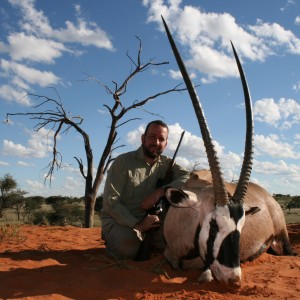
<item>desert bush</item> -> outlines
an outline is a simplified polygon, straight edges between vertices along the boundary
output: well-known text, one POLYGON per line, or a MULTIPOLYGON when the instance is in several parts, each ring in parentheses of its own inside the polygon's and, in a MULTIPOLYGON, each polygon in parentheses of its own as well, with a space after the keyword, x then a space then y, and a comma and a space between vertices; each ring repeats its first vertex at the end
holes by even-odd
POLYGON ((17 243, 21 242, 25 240, 25 238, 22 233, 20 225, 12 225, 6 224, 4 225, 0 225, 0 241, 17 242, 17 243))
POLYGON ((84 223, 84 208, 80 205, 78 203, 74 203, 67 201, 59 201, 54 204, 52 204, 53 212, 49 212, 47 215, 47 218, 50 225, 57 225, 61 226, 66 225, 82 226, 84 223))
POLYGON ((300 208, 300 196, 296 196, 291 198, 293 199, 287 203, 286 207, 287 209, 296 208, 300 208))

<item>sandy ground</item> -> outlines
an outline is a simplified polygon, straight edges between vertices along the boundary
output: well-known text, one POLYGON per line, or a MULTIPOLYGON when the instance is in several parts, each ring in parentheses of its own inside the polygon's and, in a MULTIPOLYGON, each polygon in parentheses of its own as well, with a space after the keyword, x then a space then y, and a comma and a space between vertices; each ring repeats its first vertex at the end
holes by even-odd
MULTIPOLYGON (((256 299, 300 299, 300 255, 293 257, 281 257, 265 254, 256 260, 242 265, 243 277, 242 286, 238 289, 232 289, 215 282, 207 284, 197 284, 198 272, 175 271, 166 263, 162 264, 164 256, 155 256, 147 262, 139 262, 127 261, 121 262, 115 261, 107 256, 103 242, 100 237, 100 228, 87 229, 72 227, 51 227, 21 226, 15 235, 0 242, 0 299, 123 299, 256 299)), ((288 228, 294 251, 300 253, 300 224, 290 224, 288 228)))

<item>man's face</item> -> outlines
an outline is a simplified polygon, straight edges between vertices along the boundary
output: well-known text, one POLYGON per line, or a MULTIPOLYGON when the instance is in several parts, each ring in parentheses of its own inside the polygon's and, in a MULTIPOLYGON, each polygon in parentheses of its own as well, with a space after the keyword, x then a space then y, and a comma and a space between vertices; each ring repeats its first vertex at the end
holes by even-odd
POLYGON ((164 150, 167 145, 168 133, 168 129, 159 125, 155 124, 151 124, 147 131, 146 135, 142 134, 142 145, 144 152, 145 155, 152 159, 154 159, 158 157, 164 150))

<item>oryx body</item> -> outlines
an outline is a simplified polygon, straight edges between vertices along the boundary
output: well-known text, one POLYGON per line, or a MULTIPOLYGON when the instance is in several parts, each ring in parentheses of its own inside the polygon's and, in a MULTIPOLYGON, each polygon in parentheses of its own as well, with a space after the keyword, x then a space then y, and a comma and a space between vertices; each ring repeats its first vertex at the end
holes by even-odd
MULTIPOLYGON (((209 170, 204 170, 192 172, 190 179, 186 183, 184 190, 169 189, 167 193, 168 200, 172 203, 165 220, 164 227, 164 233, 167 245, 165 251, 165 255, 174 268, 197 268, 202 269, 206 267, 205 257, 205 253, 202 253, 205 259, 201 259, 201 230, 206 226, 205 219, 216 210, 216 206, 214 196, 214 190, 209 170)), ((241 230, 239 253, 238 257, 241 262, 251 260, 259 256, 271 247, 276 254, 281 255, 292 255, 293 253, 289 240, 284 217, 282 209, 276 200, 263 188, 255 184, 250 182, 248 187, 243 206, 246 216, 244 225, 241 230)), ((232 255, 236 255, 236 253, 232 253, 231 245, 226 244, 220 246, 228 257, 229 261, 233 259, 232 255)), ((230 183, 225 183, 228 193, 233 195, 236 188, 236 184, 230 183)), ((220 244, 225 240, 222 231, 225 228, 219 228, 220 244)), ((226 282, 226 278, 219 274, 219 280, 226 282)), ((241 272, 238 267, 236 271, 239 277, 241 272)), ((230 224, 227 224, 230 230, 232 230, 230 224)), ((207 243, 207 239, 203 242, 207 243)))

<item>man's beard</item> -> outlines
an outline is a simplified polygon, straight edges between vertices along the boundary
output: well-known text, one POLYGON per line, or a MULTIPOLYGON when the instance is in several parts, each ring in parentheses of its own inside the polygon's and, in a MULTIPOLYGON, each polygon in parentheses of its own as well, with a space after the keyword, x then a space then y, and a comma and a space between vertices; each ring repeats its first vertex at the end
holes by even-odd
POLYGON ((152 159, 155 159, 159 157, 162 153, 163 152, 157 149, 156 148, 156 152, 151 152, 150 149, 143 144, 142 146, 143 148, 144 154, 152 159))

